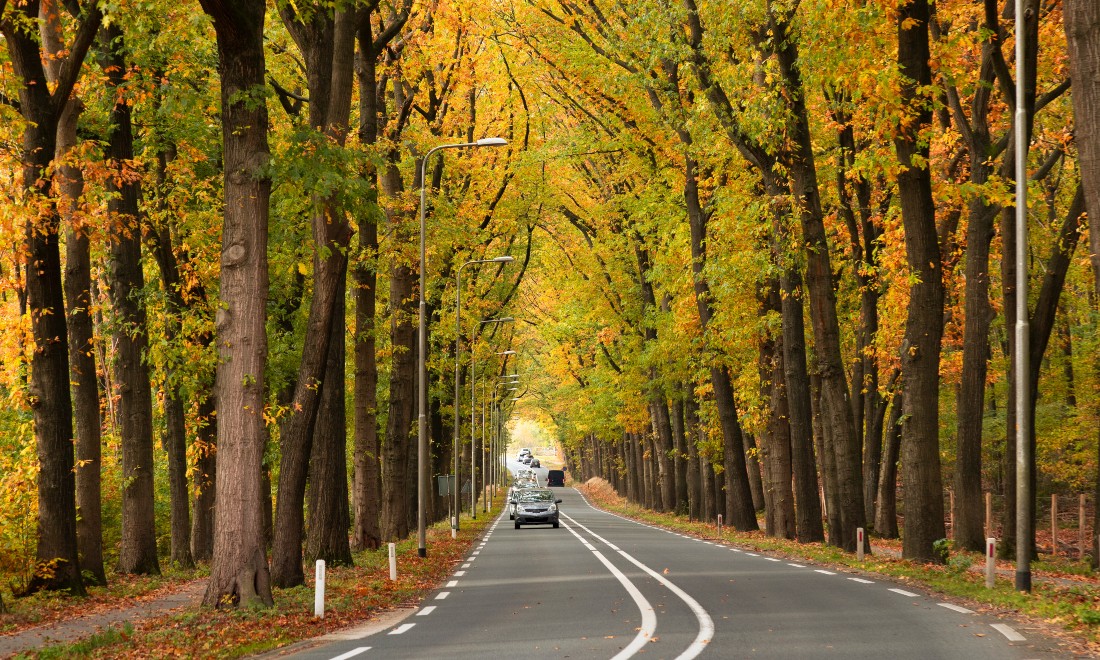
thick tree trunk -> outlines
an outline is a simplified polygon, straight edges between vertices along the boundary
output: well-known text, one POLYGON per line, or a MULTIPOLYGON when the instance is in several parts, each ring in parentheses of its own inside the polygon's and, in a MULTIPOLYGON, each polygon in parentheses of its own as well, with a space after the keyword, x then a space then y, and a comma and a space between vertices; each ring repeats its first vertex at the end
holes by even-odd
MULTIPOLYGON (((326 381, 339 379, 339 390, 343 391, 343 363, 337 376, 327 377, 326 361, 331 351, 329 344, 339 299, 345 290, 347 254, 352 232, 336 200, 315 198, 311 223, 314 246, 314 285, 292 406, 280 429, 281 458, 272 555, 272 581, 277 586, 288 587, 304 583, 302 564, 303 501, 317 417, 326 381)), ((316 11, 304 22, 287 6, 282 9, 284 22, 304 55, 311 101, 309 119, 312 129, 323 132, 341 146, 346 135, 353 77, 351 67, 355 44, 353 15, 343 11, 316 11)))
POLYGON ((204 603, 207 607, 273 605, 263 538, 263 500, 261 470, 266 440, 264 420, 264 371, 267 357, 266 308, 268 295, 267 232, 271 181, 266 170, 270 156, 267 139, 268 121, 265 103, 255 101, 266 85, 263 34, 265 4, 258 0, 200 0, 205 11, 213 18, 219 52, 225 200, 216 344, 219 357, 215 390, 218 407, 216 488, 219 502, 215 517, 214 550, 204 603))
POLYGON ((813 425, 810 398, 810 380, 807 370, 801 279, 796 268, 786 267, 781 272, 782 366, 787 401, 796 512, 797 539, 804 543, 824 541, 824 534, 813 435, 813 425))
POLYGON ((119 330, 115 336, 115 383, 118 388, 118 403, 122 456, 122 530, 118 569, 120 573, 160 574, 156 542, 153 471, 152 395, 148 366, 145 360, 148 344, 146 312, 143 300, 144 278, 141 259, 139 187, 127 170, 134 158, 131 108, 121 89, 128 71, 122 33, 117 22, 104 26, 101 36, 107 83, 115 100, 109 116, 108 157, 114 176, 108 178, 108 209, 114 230, 110 235, 108 279, 114 317, 119 330))
MULTIPOLYGON (((410 472, 415 470, 415 460, 410 466, 410 451, 415 451, 415 446, 414 412, 416 408, 417 322, 417 305, 415 293, 416 270, 398 261, 393 267, 390 276, 390 298, 393 309, 390 327, 391 343, 393 347, 386 434, 382 452, 382 472, 383 494, 381 518, 381 533, 383 541, 396 541, 408 535, 410 515, 415 518, 415 496, 410 499, 410 472)), ((393 153, 383 177, 383 189, 391 198, 399 195, 403 186, 396 163, 397 154, 393 153)), ((393 212, 391 219, 398 243, 407 243, 412 239, 404 220, 397 212, 393 212)))
MULTIPOLYGON (((792 489, 793 471, 792 473, 790 418, 784 376, 782 334, 768 334, 760 344, 759 369, 762 390, 761 396, 769 400, 768 428, 761 440, 761 452, 763 459, 765 486, 767 490, 766 531, 769 536, 784 538, 796 538, 794 495, 792 489)), ((770 311, 779 312, 781 295, 778 281, 773 281, 766 296, 764 314, 770 311)))
MULTIPOLYGON (((80 568, 85 579, 94 584, 106 585, 103 558, 101 494, 101 425, 93 339, 94 329, 91 316, 90 242, 87 234, 78 226, 77 208, 84 191, 83 170, 66 161, 66 156, 77 144, 77 121, 84 109, 82 101, 74 95, 64 106, 57 125, 55 159, 59 162, 54 179, 57 192, 59 213, 66 228, 65 245, 64 293, 75 426, 77 534, 80 568)), ((58 84, 66 47, 61 22, 61 10, 57 3, 48 0, 40 6, 40 29, 43 48, 48 54, 45 72, 51 84, 58 84)))
POLYGON ((931 86, 928 23, 931 11, 927 0, 913 0, 898 13, 898 66, 903 77, 902 98, 912 108, 908 127, 895 138, 897 155, 902 168, 897 177, 909 268, 917 281, 910 286, 909 310, 902 348, 902 370, 905 420, 902 432, 902 466, 905 487, 903 557, 919 561, 937 561, 932 544, 946 536, 943 511, 943 492, 939 453, 939 375, 941 340, 943 333, 944 295, 940 250, 936 229, 928 146, 919 142, 918 132, 932 121, 931 109, 920 90, 931 86))
POLYGON ((381 492, 381 470, 377 420, 377 398, 378 376, 375 325, 377 277, 376 264, 373 257, 378 247, 377 225, 372 221, 362 221, 359 226, 361 261, 354 268, 356 315, 354 421, 355 434, 353 494, 354 525, 352 535, 353 550, 376 549, 382 545, 379 523, 381 492))
POLYGON ((671 456, 674 445, 669 409, 663 394, 659 390, 651 405, 651 415, 653 422, 654 440, 658 481, 659 498, 655 503, 660 511, 672 511, 675 507, 675 477, 671 456))
MULTIPOLYGON (((101 491, 101 422, 93 334, 93 322, 89 311, 91 307, 90 242, 87 234, 74 228, 72 217, 76 204, 83 193, 83 177, 80 168, 65 164, 59 167, 57 172, 61 212, 66 222, 66 249, 64 286, 75 424, 75 480, 77 515, 77 534, 80 568, 90 583, 106 585, 103 557, 101 491)), ((62 115, 57 134, 57 153, 59 161, 76 143, 76 121, 83 106, 75 98, 70 101, 62 115)))
MULTIPOLYGON (((1068 47, 1070 69, 1073 85, 1072 96, 1076 130, 1075 137, 1078 150, 1082 185, 1089 217, 1089 239, 1094 279, 1094 294, 1100 299, 1100 129, 1100 25, 1100 5, 1089 0, 1066 0, 1064 4, 1064 21, 1068 47)), ((1100 470, 1098 468, 1095 485, 1092 548, 1092 568, 1100 567, 1100 470)), ((1098 462, 1100 466, 1100 429, 1097 433, 1098 462)), ((1094 355, 1095 370, 1100 374, 1100 360, 1094 355)))
MULTIPOLYGON (((322 559, 329 565, 349 565, 353 563, 349 541, 350 515, 348 500, 346 453, 346 423, 344 370, 346 349, 345 344, 346 322, 345 286, 338 287, 330 333, 327 362, 325 367, 326 381, 323 386, 320 405, 314 431, 315 440, 313 444, 310 463, 310 477, 308 494, 309 526, 306 542, 306 557, 311 561, 322 559)), ((341 273, 340 282, 344 283, 346 273, 341 273)))
POLYGON ((68 101, 82 62, 102 20, 98 9, 89 6, 70 49, 69 58, 77 64, 54 86, 48 85, 37 34, 25 27, 39 21, 39 3, 33 0, 9 9, 0 23, 12 68, 19 81, 19 110, 26 122, 23 132, 22 185, 27 198, 44 202, 25 227, 25 291, 35 349, 31 359, 29 402, 33 413, 36 448, 39 460, 36 568, 27 589, 60 589, 83 595, 84 591, 78 561, 72 409, 69 375, 68 344, 59 243, 60 218, 56 206, 50 202, 52 192, 47 173, 55 154, 58 121, 68 101))
MULTIPOLYGON (((815 371, 820 378, 821 388, 820 412, 825 436, 825 448, 832 453, 836 471, 837 528, 835 535, 830 529, 830 542, 849 551, 855 551, 856 529, 865 526, 863 502, 861 454, 843 364, 830 250, 825 229, 808 116, 800 72, 796 39, 785 33, 777 38, 777 57, 791 105, 791 148, 782 158, 790 168, 791 178, 790 186, 801 223, 806 255, 806 286, 809 296, 811 325, 815 343, 815 371)), ((788 25, 785 18, 774 22, 786 33, 788 25)))

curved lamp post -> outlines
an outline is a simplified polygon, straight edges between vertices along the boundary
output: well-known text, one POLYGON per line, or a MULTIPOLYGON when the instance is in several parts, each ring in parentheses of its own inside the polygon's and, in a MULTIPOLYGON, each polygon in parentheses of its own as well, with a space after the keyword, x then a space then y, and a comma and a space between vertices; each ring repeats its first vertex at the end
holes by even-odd
POLYGON ((425 507, 428 495, 429 468, 428 463, 429 459, 427 417, 428 412, 427 397, 426 353, 427 349, 427 323, 425 290, 426 242, 425 220, 426 206, 426 191, 425 180, 426 166, 433 154, 443 149, 490 146, 498 146, 507 144, 506 139, 493 137, 481 139, 473 142, 440 145, 428 150, 420 164, 420 201, 419 218, 420 222, 419 251, 419 284, 418 375, 418 442, 417 515, 418 525, 417 536, 419 557, 426 557, 426 514, 425 507))
MULTIPOLYGON (((460 379, 461 341, 462 337, 460 320, 462 303, 461 290, 461 275, 464 267, 475 264, 494 263, 506 264, 515 261, 513 256, 502 256, 494 258, 468 261, 459 266, 456 272, 456 293, 455 326, 456 337, 455 350, 453 448, 453 467, 455 482, 455 490, 453 494, 454 510, 454 517, 452 521, 452 530, 459 530, 460 505, 458 473, 459 474, 458 448, 460 431, 460 420, 461 386, 460 379)), ((471 350, 471 379, 473 382, 473 354, 471 350)))

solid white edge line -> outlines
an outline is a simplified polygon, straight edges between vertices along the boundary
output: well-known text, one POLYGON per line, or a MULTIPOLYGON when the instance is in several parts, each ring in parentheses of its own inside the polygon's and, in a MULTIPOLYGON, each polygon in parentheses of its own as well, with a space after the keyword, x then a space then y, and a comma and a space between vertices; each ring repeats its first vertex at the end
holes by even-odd
POLYGON ((398 635, 402 634, 410 629, 416 625, 415 623, 405 623, 398 627, 388 633, 390 635, 398 635))
POLYGON ((1010 626, 1006 624, 992 624, 990 625, 1004 636, 1010 641, 1017 642, 1026 641, 1026 637, 1025 637, 1010 626))
POLYGON ((973 614, 973 611, 964 607, 949 603, 938 603, 938 605, 945 608, 959 613, 966 614, 973 614))
MULTIPOLYGON (((627 553, 616 548, 619 554, 658 581, 679 597, 692 611, 696 617, 699 624, 699 632, 691 644, 678 656, 676 660, 690 660, 700 654, 714 636, 714 622, 704 608, 693 598, 679 587, 660 574, 627 553)), ((562 515, 597 539, 610 547, 615 546, 566 514, 562 515)))
POLYGON ((364 647, 358 647, 353 649, 338 656, 333 657, 329 660, 347 660, 368 650, 372 647, 366 646, 364 647))
POLYGON ((430 614, 435 610, 437 606, 431 605, 432 606, 427 606, 423 608, 418 612, 416 616, 426 616, 430 614))
POLYGON ((631 581, 600 552, 596 550, 589 544, 568 524, 562 524, 565 528, 584 544, 592 549, 592 553, 596 556, 620 583, 631 596, 639 610, 642 617, 642 624, 633 640, 617 654, 611 660, 625 660, 633 656, 648 643, 655 633, 657 623, 655 610, 649 602, 631 581))
POLYGON ((889 588, 888 590, 895 593, 908 597, 918 597, 919 594, 914 593, 900 589, 896 588, 889 588))

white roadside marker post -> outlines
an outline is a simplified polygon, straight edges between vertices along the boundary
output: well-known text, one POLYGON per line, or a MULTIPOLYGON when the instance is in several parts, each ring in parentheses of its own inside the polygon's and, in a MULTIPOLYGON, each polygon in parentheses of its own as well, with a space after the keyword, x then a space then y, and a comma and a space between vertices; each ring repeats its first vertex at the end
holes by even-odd
POLYGON ((857 551, 857 561, 864 562, 864 528, 861 527, 856 529, 857 551))
POLYGON ((991 537, 986 539, 986 555, 985 578, 985 587, 991 589, 995 587, 995 551, 996 539, 991 537))
POLYGON ((314 616, 320 618, 324 618, 325 583, 326 571, 325 561, 321 559, 316 560, 315 575, 315 593, 314 616))
POLYGON ((723 518, 722 514, 717 514, 717 535, 720 540, 722 536, 722 528, 723 518))
POLYGON ((390 581, 396 581, 397 577, 397 572, 395 548, 395 543, 389 543, 388 547, 390 581))

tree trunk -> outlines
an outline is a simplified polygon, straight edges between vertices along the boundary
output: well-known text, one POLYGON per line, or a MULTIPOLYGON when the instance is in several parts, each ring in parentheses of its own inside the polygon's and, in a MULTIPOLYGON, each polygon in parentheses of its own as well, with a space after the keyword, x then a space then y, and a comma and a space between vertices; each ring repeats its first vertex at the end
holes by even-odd
POLYGON ((197 561, 209 561, 213 558, 214 544, 214 515, 216 502, 217 462, 216 444, 218 436, 216 412, 216 400, 213 395, 201 398, 198 405, 197 436, 195 443, 196 458, 195 463, 193 516, 191 534, 191 549, 193 558, 197 561))
POLYGON ((127 170, 134 158, 131 109, 121 90, 128 72, 122 33, 118 23, 109 23, 102 31, 102 56, 108 86, 115 100, 109 119, 108 156, 114 176, 108 178, 108 209, 114 230, 110 234, 108 279, 114 317, 119 330, 115 336, 115 383, 117 387, 122 457, 122 533, 118 567, 119 573, 160 574, 156 542, 153 471, 152 395, 148 366, 144 359, 148 349, 146 310, 142 298, 144 282, 141 254, 139 207, 140 189, 127 170))
MULTIPOLYGON (((415 467, 415 462, 410 466, 410 444, 415 445, 414 412, 416 408, 417 330, 417 304, 414 293, 417 274, 413 268, 398 261, 393 267, 390 276, 390 298, 393 309, 390 327, 391 343, 393 347, 386 435, 382 451, 382 492, 381 533, 383 541, 395 541, 404 538, 409 532, 409 518, 416 515, 409 503, 416 501, 415 497, 409 500, 409 474, 415 467)), ((397 153, 392 153, 384 174, 382 184, 384 191, 392 198, 396 198, 404 187, 396 163, 397 153)), ((397 242, 403 244, 413 240, 403 218, 394 210, 391 219, 397 242)))
MULTIPOLYGON (((306 542, 306 556, 311 561, 322 559, 329 565, 349 565, 353 563, 349 541, 350 515, 348 499, 346 448, 345 375, 345 358, 346 308, 344 286, 338 286, 331 326, 327 361, 319 411, 316 419, 310 464, 309 499, 309 527, 306 542)), ((342 272, 339 281, 345 282, 346 272, 342 272)))
POLYGON ((361 258, 354 268, 356 314, 354 422, 355 429, 353 509, 354 515, 352 546, 354 550, 377 549, 382 545, 379 523, 381 492, 381 470, 377 420, 377 398, 378 376, 375 325, 377 277, 375 254, 378 247, 377 225, 371 220, 361 221, 359 227, 361 258))
MULTIPOLYGON (((94 332, 90 311, 91 305, 90 242, 86 233, 75 228, 72 216, 84 187, 81 169, 67 164, 59 166, 57 173, 61 212, 66 222, 66 249, 64 286, 75 424, 75 478, 77 517, 77 534, 80 568, 90 583, 103 586, 106 582, 103 558, 101 486, 101 423, 98 386, 93 338, 94 332)), ((75 98, 70 101, 62 115, 57 134, 57 158, 63 161, 66 153, 76 145, 77 118, 84 106, 75 98)))
POLYGON ((903 406, 903 392, 897 392, 891 405, 889 418, 885 427, 885 449, 878 488, 875 524, 876 534, 883 538, 898 538, 898 530, 896 504, 897 475, 902 433, 900 424, 903 406))
MULTIPOLYGON (((651 414, 653 421, 653 438, 655 447, 659 498, 655 503, 660 511, 673 511, 675 507, 675 477, 671 456, 674 444, 669 410, 667 402, 662 392, 658 390, 657 395, 651 403, 651 414)), ((652 377, 656 380, 655 370, 652 377)))
MULTIPOLYGON (((784 538, 796 538, 795 508, 792 487, 792 472, 790 418, 784 376, 782 334, 768 333, 760 344, 759 371, 762 391, 760 396, 769 400, 768 428, 761 440, 761 450, 767 496, 766 519, 766 531, 769 536, 784 538)), ((779 312, 781 295, 778 281, 773 280, 766 295, 764 314, 770 311, 779 312)))
POLYGON ((946 536, 943 511, 943 492, 939 453, 939 371, 944 309, 944 295, 940 249, 936 231, 928 146, 919 142, 918 132, 932 121, 931 109, 921 91, 931 85, 928 25, 930 10, 927 0, 913 0, 898 13, 898 66, 903 77, 902 98, 911 110, 910 123, 894 140, 901 168, 897 176, 909 269, 917 280, 910 288, 909 310, 902 348, 902 370, 905 420, 902 432, 902 468, 905 482, 903 557, 919 561, 937 561, 932 544, 946 536))
POLYGON ((807 370, 801 279, 796 268, 787 265, 780 273, 782 334, 781 342, 784 385, 789 414, 789 426, 798 540, 803 543, 824 541, 824 532, 813 438, 813 425, 810 398, 810 380, 807 370))
MULTIPOLYGON (((326 361, 339 297, 345 289, 347 254, 352 232, 336 200, 315 197, 311 223, 314 246, 314 285, 292 406, 280 429, 281 458, 272 555, 272 581, 276 586, 287 587, 304 583, 302 560, 303 502, 317 416, 326 380, 326 361)), ((355 42, 353 15, 344 11, 316 11, 307 19, 300 19, 287 4, 282 10, 284 22, 304 55, 310 98, 310 126, 341 145, 346 135, 351 98, 352 74, 351 68, 355 42)), ((343 363, 337 377, 343 390, 343 363)))
MULTIPOLYGON (((94 331, 91 315, 90 243, 87 235, 78 225, 77 206, 84 191, 83 170, 66 162, 66 156, 77 144, 77 121, 84 109, 82 101, 75 94, 63 108, 58 122, 55 159, 59 162, 55 176, 59 213, 66 228, 65 245, 64 293, 75 426, 75 477, 77 520, 77 538, 80 568, 86 580, 97 585, 106 585, 102 544, 101 474, 101 434, 98 387, 93 339, 94 331)), ((58 84, 66 46, 60 19, 62 10, 55 2, 45 1, 39 10, 42 45, 48 55, 45 72, 51 84, 58 84)))
POLYGON ((744 448, 746 465, 753 507, 755 511, 764 511, 766 507, 766 501, 761 471, 761 462, 758 458, 758 449, 755 436, 749 433, 743 433, 744 448))
POLYGON ((72 411, 69 375, 68 344, 59 243, 60 218, 55 204, 50 203, 52 192, 47 173, 55 155, 58 122, 72 90, 81 65, 101 22, 101 15, 95 6, 88 7, 70 49, 69 60, 75 63, 54 86, 48 85, 37 35, 25 26, 38 24, 40 4, 33 0, 9 9, 0 23, 12 68, 19 81, 19 110, 26 122, 23 132, 22 184, 25 197, 45 202, 26 224, 24 251, 26 268, 25 291, 35 349, 32 355, 29 394, 39 466, 36 566, 27 590, 58 589, 81 595, 85 593, 78 562, 72 411))
POLYGON ((689 492, 688 476, 690 469, 690 460, 687 440, 685 432, 684 405, 681 395, 683 388, 678 382, 677 393, 673 399, 671 411, 671 422, 675 448, 673 467, 675 481, 674 500, 674 512, 681 515, 688 512, 689 492))
POLYGON ((703 490, 702 477, 698 447, 699 432, 698 405, 694 393, 694 386, 689 383, 681 386, 684 393, 685 443, 687 447, 687 467, 686 471, 688 511, 689 519, 698 520, 703 518, 703 490))
POLYGON ((273 605, 270 577, 263 544, 263 498, 261 476, 266 433, 262 412, 264 404, 264 371, 267 357, 266 306, 268 295, 267 234, 271 179, 266 170, 270 157, 267 138, 268 120, 265 104, 253 98, 266 87, 263 35, 265 4, 258 0, 200 0, 204 10, 213 18, 219 52, 225 200, 216 345, 219 357, 215 390, 218 407, 218 464, 216 483, 219 504, 215 517, 214 550, 204 604, 210 607, 273 605))
MULTIPOLYGON (((1089 218, 1089 239, 1094 279, 1094 294, 1100 298, 1100 221, 1095 220, 1100 217, 1100 133, 1096 129, 1100 124, 1100 5, 1089 0, 1066 0, 1064 7, 1064 19, 1073 89, 1072 96, 1077 131, 1075 137, 1079 155, 1079 164, 1089 218), (1081 127, 1091 127, 1087 131, 1081 127)), ((1092 548, 1092 565, 1094 569, 1100 566, 1100 470, 1098 470, 1095 485, 1092 548)), ((1100 360, 1094 356, 1094 365, 1100 374, 1100 360)), ((1100 430, 1098 430, 1098 462, 1100 466, 1100 430)))

